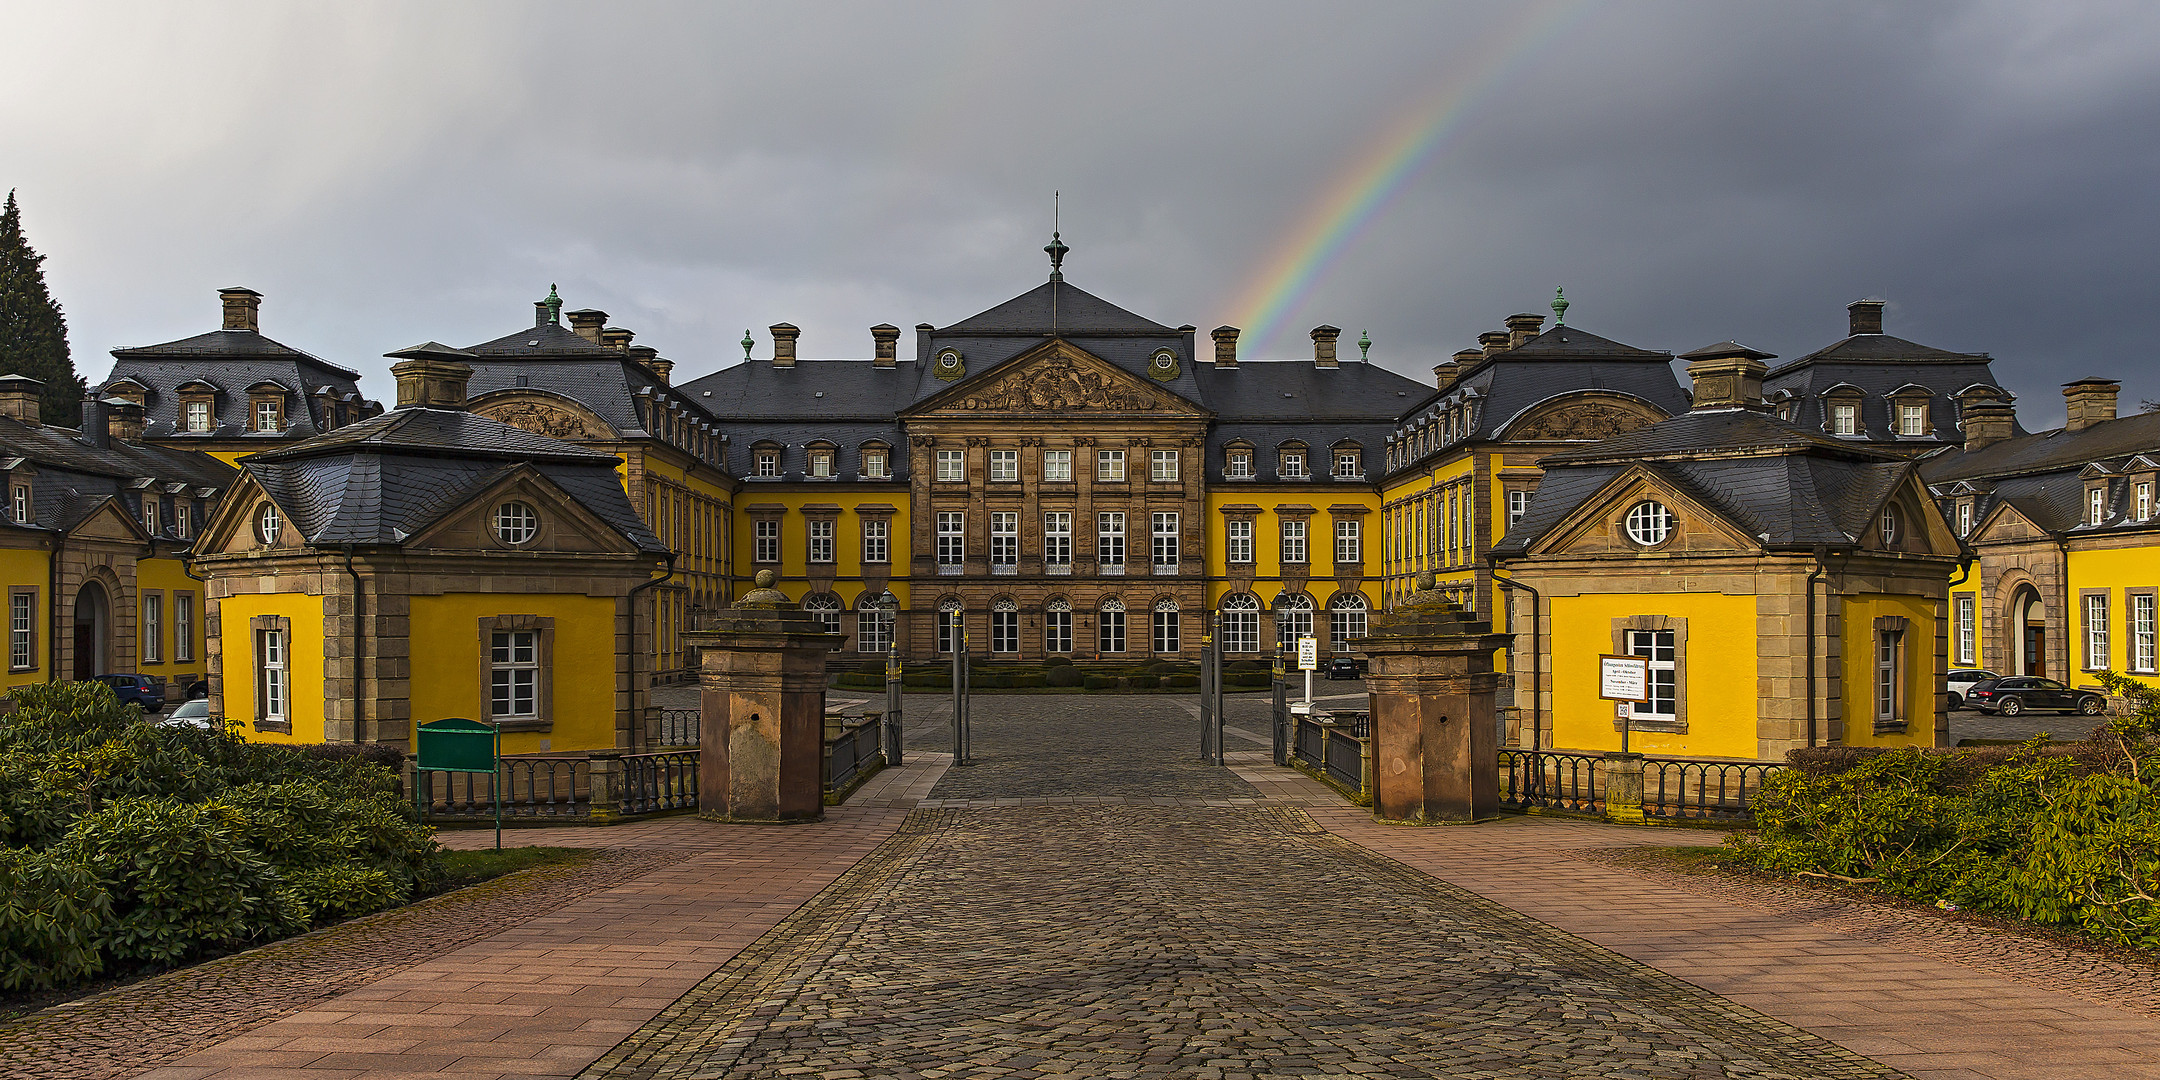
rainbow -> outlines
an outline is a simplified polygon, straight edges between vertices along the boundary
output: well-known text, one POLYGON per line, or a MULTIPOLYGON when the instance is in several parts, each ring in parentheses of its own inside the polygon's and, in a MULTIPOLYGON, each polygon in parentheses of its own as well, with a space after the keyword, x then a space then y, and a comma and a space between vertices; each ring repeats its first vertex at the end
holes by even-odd
POLYGON ((1591 0, 1552 0, 1516 5, 1518 13, 1473 61, 1448 66, 1442 83, 1393 122, 1350 167, 1341 172, 1245 284, 1231 308, 1236 314, 1231 324, 1244 327, 1247 350, 1256 357, 1283 328, 1283 323, 1352 243, 1433 159, 1478 103, 1591 6, 1591 0))

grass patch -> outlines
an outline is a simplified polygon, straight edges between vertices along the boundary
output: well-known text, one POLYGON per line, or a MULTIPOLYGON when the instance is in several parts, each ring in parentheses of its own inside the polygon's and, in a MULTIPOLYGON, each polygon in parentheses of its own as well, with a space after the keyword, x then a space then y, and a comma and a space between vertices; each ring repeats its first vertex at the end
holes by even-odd
POLYGON ((465 851, 447 849, 442 853, 443 879, 438 892, 447 892, 534 867, 588 860, 598 854, 591 849, 529 846, 465 851))

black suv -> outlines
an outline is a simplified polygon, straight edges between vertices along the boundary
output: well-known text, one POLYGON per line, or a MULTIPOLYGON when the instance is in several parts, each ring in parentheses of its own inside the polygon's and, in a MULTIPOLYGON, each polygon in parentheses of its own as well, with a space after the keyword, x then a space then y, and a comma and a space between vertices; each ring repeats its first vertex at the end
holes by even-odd
POLYGON ((2008 676, 1974 683, 1966 697, 1966 705, 1983 712, 2015 717, 2029 710, 2054 710, 2096 716, 2105 712, 2107 701, 2103 694, 2072 688, 2053 680, 2029 676, 2008 676))
POLYGON ((131 674, 109 674, 94 676, 93 680, 110 686, 121 704, 136 704, 144 713, 155 714, 162 710, 165 703, 163 682, 146 675, 131 674))
POLYGON ((1324 670, 1325 677, 1330 680, 1353 679, 1361 677, 1364 673, 1364 664, 1354 657, 1338 656, 1330 659, 1324 670))

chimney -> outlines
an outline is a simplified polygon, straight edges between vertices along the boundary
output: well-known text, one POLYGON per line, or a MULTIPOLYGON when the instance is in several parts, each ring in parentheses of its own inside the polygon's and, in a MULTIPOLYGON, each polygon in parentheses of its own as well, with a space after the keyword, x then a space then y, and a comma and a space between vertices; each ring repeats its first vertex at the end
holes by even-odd
POLYGON ((80 439, 94 448, 106 448, 109 441, 109 436, 106 404, 93 393, 85 396, 81 403, 80 439))
POLYGON ((1525 313, 1519 313, 1506 318, 1505 323, 1509 332, 1509 348, 1519 347, 1539 334, 1545 317, 1540 315, 1525 313))
POLYGON ((1314 344, 1314 359, 1317 368, 1335 368, 1339 366, 1337 356, 1337 342, 1341 332, 1339 328, 1324 324, 1313 329, 1310 334, 1314 344))
POLYGON ((1764 362, 1776 355, 1751 349, 1734 341, 1727 340, 1682 354, 1679 358, 1687 362, 1687 373, 1693 381, 1692 406, 1694 410, 1725 409, 1737 408, 1765 412, 1770 410, 1763 398, 1762 381, 1768 370, 1764 362))
POLYGON ((463 411, 468 405, 468 386, 473 370, 468 361, 474 357, 470 352, 432 342, 385 355, 403 361, 390 367, 397 389, 396 408, 428 408, 463 411))
POLYGON ((565 313, 572 330, 581 337, 595 344, 602 344, 602 331, 608 317, 606 312, 595 309, 580 309, 565 313))
POLYGON ((1214 329, 1211 334, 1214 344, 1214 366, 1219 369, 1234 369, 1238 367, 1237 344, 1241 332, 1239 328, 1223 325, 1214 329))
POLYGON ((796 364, 796 346, 801 331, 790 323, 775 324, 769 328, 774 341, 773 367, 778 368, 793 368, 796 364))
POLYGON ((111 443, 141 444, 145 423, 145 411, 142 406, 123 398, 108 398, 105 402, 107 412, 108 432, 111 443))
POLYGON ((33 427, 40 425, 40 402, 43 386, 41 381, 19 374, 0 375, 0 416, 6 416, 33 427))
POLYGON ((1489 357, 1511 348, 1512 335, 1505 331, 1493 331, 1479 334, 1478 340, 1481 347, 1481 356, 1489 357))
POLYGON ((899 328, 891 324, 879 324, 870 329, 874 344, 874 366, 880 368, 895 368, 897 363, 897 341, 901 332, 899 328))
POLYGON ((1965 450, 1972 451, 2009 439, 2014 435, 2015 413, 2014 406, 2009 402, 1996 399, 1984 399, 1969 403, 1964 407, 1962 422, 1965 450))
POLYGON ((672 361, 660 358, 655 348, 648 346, 630 346, 625 350, 630 359, 644 367, 665 382, 669 380, 672 372, 672 361))
POLYGON ((253 290, 242 287, 231 287, 219 290, 222 306, 222 330, 259 332, 259 321, 258 316, 261 294, 253 290))
POLYGON ((1885 301, 1870 298, 1855 301, 1848 305, 1850 335, 1879 335, 1883 333, 1883 312, 1885 301))
POLYGON ((2076 432, 2102 422, 2114 420, 2117 414, 2118 381, 2095 377, 2087 377, 2063 385, 2062 392, 2066 400, 2068 419, 2065 431, 2076 432))
POLYGON ((599 343, 606 347, 626 352, 635 336, 635 332, 619 327, 606 327, 599 331, 599 343))

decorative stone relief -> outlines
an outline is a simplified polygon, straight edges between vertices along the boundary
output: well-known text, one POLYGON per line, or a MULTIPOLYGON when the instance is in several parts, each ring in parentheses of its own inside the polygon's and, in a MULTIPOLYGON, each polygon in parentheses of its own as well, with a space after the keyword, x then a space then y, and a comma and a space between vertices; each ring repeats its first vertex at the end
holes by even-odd
POLYGON ((613 436, 588 420, 566 409, 542 403, 526 401, 509 403, 482 410, 481 414, 517 428, 554 438, 570 441, 585 439, 604 440, 613 436))
POLYGON ((1639 409, 1607 402, 1579 402, 1560 406, 1535 417, 1507 432, 1509 440, 1600 440, 1648 426, 1656 421, 1639 409))
POLYGON ((969 410, 1062 412, 1075 410, 1140 411, 1155 407, 1148 396, 1105 373, 1080 366, 1065 358, 1053 358, 1019 375, 983 389, 961 401, 961 407, 969 410))

